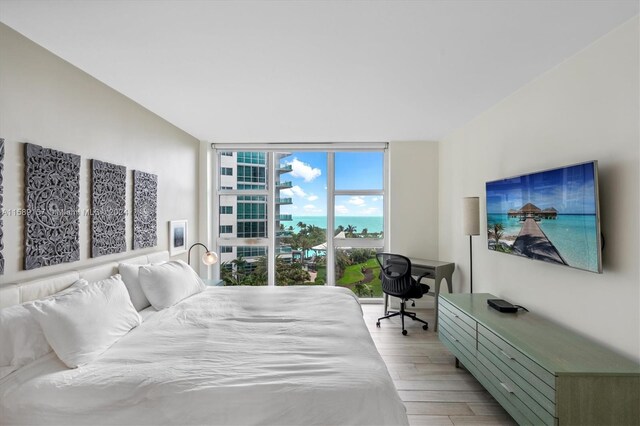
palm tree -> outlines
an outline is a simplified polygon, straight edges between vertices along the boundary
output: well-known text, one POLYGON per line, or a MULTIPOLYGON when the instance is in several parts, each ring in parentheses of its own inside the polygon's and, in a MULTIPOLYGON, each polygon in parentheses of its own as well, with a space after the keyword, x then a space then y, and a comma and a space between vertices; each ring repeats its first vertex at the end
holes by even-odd
POLYGON ((367 238, 368 234, 368 228, 363 228, 361 232, 361 236, 365 238, 367 238))
POLYGON ((342 278, 346 267, 350 266, 351 262, 349 255, 343 250, 335 250, 336 279, 342 278))
POLYGON ((247 277, 246 273, 247 261, 243 257, 239 257, 231 261, 222 263, 221 274, 222 279, 224 280, 226 285, 242 285, 247 283, 247 277))
POLYGON ((255 261, 254 265, 255 267, 253 271, 250 275, 251 279, 245 284, 252 285, 265 285, 268 283, 267 260, 267 256, 261 256, 255 261))
POLYGON ((500 239, 503 235, 504 228, 502 224, 503 223, 498 222, 493 225, 493 228, 492 230, 494 241, 495 239, 496 249, 499 245, 499 241, 500 239))
POLYGON ((346 237, 351 238, 353 238, 355 233, 357 232, 356 226, 351 225, 347 225, 347 226, 345 229, 345 233, 346 237))

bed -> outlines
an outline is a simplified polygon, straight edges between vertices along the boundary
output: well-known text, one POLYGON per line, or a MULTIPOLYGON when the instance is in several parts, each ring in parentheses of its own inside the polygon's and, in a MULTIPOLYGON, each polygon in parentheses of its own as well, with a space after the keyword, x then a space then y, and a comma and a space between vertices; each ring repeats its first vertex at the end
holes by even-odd
MULTIPOLYGON (((122 424, 323 425, 400 425, 408 423, 405 410, 386 367, 375 347, 362 318, 360 306, 353 293, 345 289, 320 286, 293 287, 209 287, 169 308, 158 311, 150 307, 140 312, 143 322, 115 343, 95 361, 75 369, 69 369, 51 352, 0 380, 0 423, 5 424, 122 424)), ((43 284, 16 285, 23 294, 43 296, 65 285, 50 285, 48 291, 34 291, 43 284)), ((113 272, 112 265, 84 272, 77 275, 98 277, 113 272)))

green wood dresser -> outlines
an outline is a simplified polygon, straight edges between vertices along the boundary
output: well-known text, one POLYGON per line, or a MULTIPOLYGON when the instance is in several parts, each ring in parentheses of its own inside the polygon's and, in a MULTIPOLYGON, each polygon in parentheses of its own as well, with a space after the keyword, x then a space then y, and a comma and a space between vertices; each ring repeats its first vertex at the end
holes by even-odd
POLYGON ((640 365, 590 340, 533 313, 521 311, 515 314, 501 313, 489 307, 486 300, 497 297, 490 294, 439 294, 439 338, 518 423, 524 425, 640 425, 640 365))

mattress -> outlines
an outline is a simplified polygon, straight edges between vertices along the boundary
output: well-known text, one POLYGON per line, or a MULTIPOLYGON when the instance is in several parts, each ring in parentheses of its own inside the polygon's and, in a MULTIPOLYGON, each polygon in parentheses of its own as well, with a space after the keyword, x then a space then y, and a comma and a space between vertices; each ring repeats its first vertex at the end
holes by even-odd
POLYGON ((315 425, 408 425, 405 408, 364 323, 359 303, 351 292, 342 288, 318 286, 294 287, 211 287, 165 310, 144 312, 144 322, 113 345, 95 363, 69 370, 51 353, 8 376, 0 382, 0 421, 4 424, 124 424, 315 425))

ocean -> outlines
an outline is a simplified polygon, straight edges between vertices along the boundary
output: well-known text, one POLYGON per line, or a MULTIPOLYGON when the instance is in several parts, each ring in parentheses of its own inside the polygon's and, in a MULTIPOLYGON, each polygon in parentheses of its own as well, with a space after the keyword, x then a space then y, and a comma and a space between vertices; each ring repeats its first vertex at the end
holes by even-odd
MULTIPOLYGON (((383 216, 335 216, 336 228, 341 225, 345 228, 350 225, 355 226, 357 234, 366 228, 369 233, 379 232, 383 231, 383 216)), ((286 227, 293 226, 296 234, 299 230, 297 223, 302 222, 308 225, 314 225, 326 229, 327 227, 327 216, 293 216, 292 221, 290 222, 282 222, 286 227)))
MULTIPOLYGON (((593 271, 598 271, 597 223, 595 215, 567 215, 559 214, 556 220, 548 220, 542 219, 538 224, 547 237, 570 266, 593 271)), ((489 223, 501 222, 504 227, 504 237, 510 235, 515 236, 519 234, 522 223, 516 218, 509 219, 506 214, 489 214, 487 219, 489 223)))

